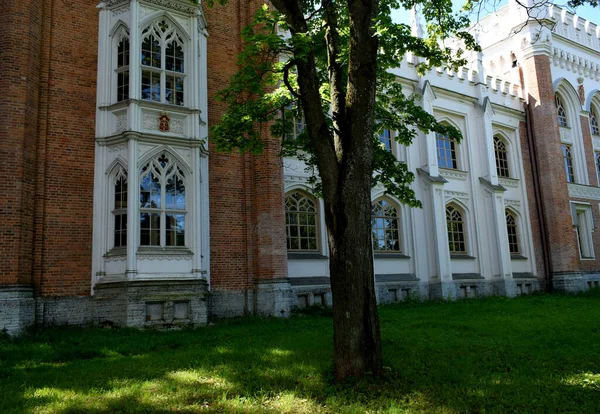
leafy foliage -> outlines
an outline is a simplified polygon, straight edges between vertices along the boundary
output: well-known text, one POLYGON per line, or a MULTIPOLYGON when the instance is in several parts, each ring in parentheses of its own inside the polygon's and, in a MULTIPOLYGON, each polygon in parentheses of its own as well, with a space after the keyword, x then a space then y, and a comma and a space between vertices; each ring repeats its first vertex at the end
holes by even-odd
MULTIPOLYGON (((284 139, 293 130, 293 119, 302 117, 303 110, 299 98, 300 94, 295 66, 311 54, 316 58, 317 72, 321 86, 320 102, 311 102, 311 106, 318 106, 326 118, 332 147, 336 133, 332 115, 331 91, 346 94, 349 61, 350 23, 348 16, 347 2, 336 0, 302 2, 308 31, 290 34, 286 16, 265 4, 256 13, 252 22, 242 32, 245 48, 237 59, 240 69, 231 81, 230 86, 219 94, 218 98, 227 103, 228 107, 219 124, 212 129, 212 135, 218 150, 261 153, 264 143, 264 123, 269 125, 271 134, 282 137, 282 155, 298 157, 304 161, 311 172, 317 171, 316 152, 307 128, 295 139, 284 139), (330 84, 330 70, 335 66, 342 74, 342 82, 333 89, 330 84), (335 45, 326 39, 331 30, 335 31, 335 45), (335 47, 335 62, 331 57, 331 46, 335 47)), ((403 94, 402 87, 392 70, 398 68, 406 53, 410 52, 422 58, 417 70, 422 74, 434 67, 458 67, 466 63, 463 50, 478 49, 472 36, 465 31, 469 23, 467 17, 452 14, 452 0, 380 0, 378 16, 374 24, 379 45, 376 79, 377 96, 373 128, 373 185, 381 183, 389 194, 414 207, 421 206, 410 186, 415 175, 381 145, 377 136, 382 129, 396 131, 393 138, 403 145, 410 145, 420 131, 447 134, 458 142, 461 138, 459 131, 452 127, 440 124, 418 105, 419 96, 403 94), (427 22, 427 36, 420 38, 412 35, 409 25, 394 23, 390 18, 392 9, 413 7, 422 5, 424 18, 427 22), (461 44, 463 48, 451 48, 443 44, 450 36, 454 36, 454 44, 461 44)), ((311 178, 317 193, 320 189, 318 177, 311 178)))

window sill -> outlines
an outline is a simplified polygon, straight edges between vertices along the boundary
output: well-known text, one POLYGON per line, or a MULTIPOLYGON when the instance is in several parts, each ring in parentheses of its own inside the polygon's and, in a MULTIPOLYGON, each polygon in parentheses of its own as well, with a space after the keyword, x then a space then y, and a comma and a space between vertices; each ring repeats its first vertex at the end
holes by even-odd
POLYGON ((450 258, 453 260, 475 260, 476 258, 476 257, 468 255, 469 254, 450 254, 450 258))
POLYGON ((168 247, 148 246, 138 247, 137 255, 150 255, 160 255, 183 256, 193 256, 194 254, 191 250, 186 247, 168 247))
POLYGON ((378 252, 374 252, 374 258, 377 259, 410 259, 410 256, 406 255, 402 253, 392 253, 378 252))
POLYGON ((328 259, 328 257, 323 255, 318 252, 288 252, 287 255, 288 260, 324 260, 328 259))
POLYGON ((510 258, 512 259, 510 260, 528 260, 528 258, 522 255, 518 254, 511 254, 510 258))
POLYGON ((112 257, 126 256, 126 247, 116 247, 114 248, 113 248, 104 255, 105 258, 112 257))

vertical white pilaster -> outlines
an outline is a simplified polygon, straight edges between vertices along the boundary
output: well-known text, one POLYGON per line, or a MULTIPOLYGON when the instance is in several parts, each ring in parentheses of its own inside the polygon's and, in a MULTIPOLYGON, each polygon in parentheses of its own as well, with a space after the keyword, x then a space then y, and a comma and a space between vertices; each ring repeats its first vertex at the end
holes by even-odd
POLYGON ((493 198, 493 202, 496 228, 497 228, 496 234, 498 238, 497 242, 500 259, 499 261, 500 265, 501 277, 504 279, 512 278, 512 267, 509 247, 508 242, 508 237, 505 212, 504 199, 503 194, 499 193, 495 193, 493 198))
POLYGON ((139 227, 139 211, 138 207, 139 201, 139 176, 137 164, 138 144, 136 137, 130 136, 128 142, 128 176, 127 221, 127 261, 126 274, 129 279, 134 278, 137 272, 137 263, 136 254, 138 241, 139 227))
POLYGON ((435 239, 438 261, 438 266, 437 270, 440 281, 445 282, 452 280, 452 271, 450 254, 448 244, 448 238, 446 218, 444 193, 443 184, 439 183, 432 183, 432 202, 434 215, 433 216, 435 232, 435 239))

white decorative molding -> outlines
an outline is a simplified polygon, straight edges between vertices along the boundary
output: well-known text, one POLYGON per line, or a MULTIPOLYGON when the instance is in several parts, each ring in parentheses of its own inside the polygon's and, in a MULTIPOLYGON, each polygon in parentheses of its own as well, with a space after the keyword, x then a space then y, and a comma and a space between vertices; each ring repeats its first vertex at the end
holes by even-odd
POLYGON ((171 120, 170 125, 170 132, 178 134, 183 134, 184 132, 184 124, 183 120, 178 118, 175 118, 171 120))
POLYGON ((456 191, 446 190, 444 193, 446 202, 451 199, 456 199, 463 200, 465 201, 469 199, 469 195, 468 193, 456 191))
POLYGON ((570 128, 564 127, 560 127, 560 138, 562 143, 571 144, 573 143, 572 131, 570 128))
POLYGON ((116 119, 116 134, 121 133, 127 130, 127 113, 128 112, 124 111, 119 113, 115 113, 116 119))
POLYGON ((189 165, 191 165, 191 150, 187 148, 173 148, 174 151, 189 165))
POLYGON ((520 200, 506 199, 504 199, 504 203, 505 207, 511 207, 515 210, 520 212, 521 204, 520 200))
POLYGON ((138 146, 139 154, 140 159, 142 157, 148 152, 157 147, 155 146, 157 145, 141 144, 141 142, 138 146))
POLYGON ((468 178, 468 172, 459 170, 447 169, 443 168, 439 168, 439 174, 443 177, 448 179, 449 178, 466 181, 468 178))
POLYGON ((570 52, 554 47, 552 55, 552 61, 554 66, 562 68, 592 79, 599 80, 600 78, 600 63, 589 61, 570 52))
POLYGON ((585 185, 569 183, 568 185, 568 191, 569 197, 600 201, 600 187, 587 186, 585 185))
POLYGON ((119 152, 123 152, 123 151, 127 150, 127 144, 125 143, 119 143, 121 144, 113 145, 108 147, 108 152, 111 154, 119 152))
POLYGON ((99 6, 108 7, 114 7, 123 4, 128 4, 129 2, 129 0, 105 0, 99 4, 101 5, 99 6))
POLYGON ((156 5, 160 7, 190 14, 195 14, 198 9, 198 5, 194 5, 189 1, 165 0, 143 0, 147 3, 156 5))
POLYGON ((592 138, 593 146, 594 150, 600 150, 600 137, 594 136, 592 138))
POLYGON ((159 130, 159 120, 157 115, 152 113, 146 113, 143 115, 142 122, 142 128, 146 130, 159 130))
POLYGON ((193 253, 189 251, 189 254, 153 254, 139 253, 136 255, 139 260, 147 260, 152 261, 156 260, 159 261, 180 261, 191 260, 193 257, 193 253))
POLYGON ((127 6, 118 8, 112 10, 112 13, 114 17, 117 17, 129 12, 129 8, 130 7, 127 6))
POLYGON ((112 255, 104 256, 104 261, 107 262, 125 262, 126 260, 126 254, 122 254, 124 255, 112 255))
POLYGON ((520 181, 518 179, 505 177, 499 177, 498 180, 499 184, 506 187, 518 188, 519 186, 520 181))

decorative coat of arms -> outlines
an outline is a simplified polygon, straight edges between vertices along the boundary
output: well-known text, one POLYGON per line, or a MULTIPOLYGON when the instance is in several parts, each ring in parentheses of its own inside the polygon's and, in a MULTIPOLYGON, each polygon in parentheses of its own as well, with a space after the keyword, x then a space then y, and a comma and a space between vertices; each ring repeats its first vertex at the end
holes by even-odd
POLYGON ((170 129, 170 119, 167 115, 167 114, 163 112, 159 118, 159 130, 162 132, 168 132, 170 129))

